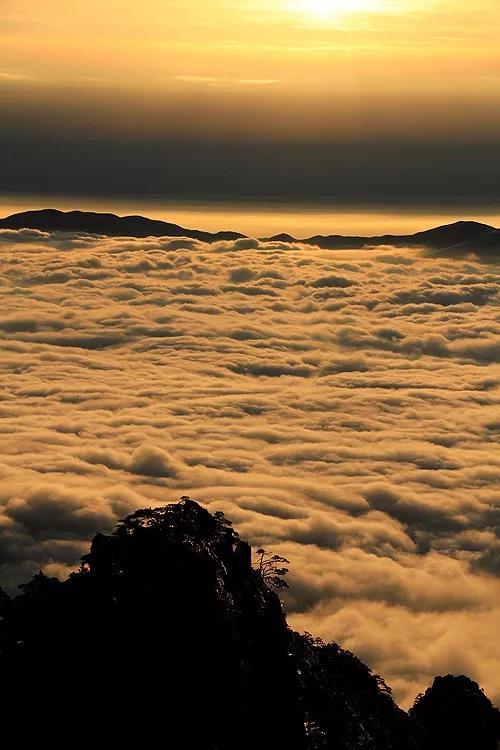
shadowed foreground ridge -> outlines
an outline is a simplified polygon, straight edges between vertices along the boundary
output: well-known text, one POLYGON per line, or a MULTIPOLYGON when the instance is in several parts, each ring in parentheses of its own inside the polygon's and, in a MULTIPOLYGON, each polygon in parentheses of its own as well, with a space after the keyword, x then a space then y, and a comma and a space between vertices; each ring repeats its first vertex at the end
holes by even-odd
POLYGON ((464 677, 435 678, 434 686, 418 699, 409 716, 394 704, 388 687, 350 652, 289 630, 277 594, 265 582, 273 579, 251 566, 251 550, 221 513, 212 514, 187 497, 179 503, 160 508, 138 511, 121 521, 111 535, 97 534, 78 572, 62 582, 39 573, 12 599, 0 591, 0 707, 5 747, 26 750, 33 747, 106 750, 157 748, 223 750, 256 747, 265 749, 331 750, 495 750, 500 736, 499 714, 476 684, 464 677))

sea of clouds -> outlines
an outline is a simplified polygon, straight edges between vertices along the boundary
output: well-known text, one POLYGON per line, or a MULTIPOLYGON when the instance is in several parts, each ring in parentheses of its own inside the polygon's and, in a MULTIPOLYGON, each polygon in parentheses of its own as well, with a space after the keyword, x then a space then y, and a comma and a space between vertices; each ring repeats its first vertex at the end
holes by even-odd
POLYGON ((71 572, 96 530, 106 531, 132 509, 173 501, 186 494, 231 517, 243 537, 285 556, 291 561, 290 591, 285 604, 292 625, 348 647, 386 678, 404 706, 438 673, 466 673, 477 679, 495 699, 500 701, 500 466, 499 437, 500 327, 499 267, 478 258, 431 257, 422 251, 388 248, 332 252, 306 246, 244 240, 207 245, 193 240, 109 238, 5 230, 0 233, 0 479, 0 584, 11 587, 42 567, 50 574, 64 576, 71 572))

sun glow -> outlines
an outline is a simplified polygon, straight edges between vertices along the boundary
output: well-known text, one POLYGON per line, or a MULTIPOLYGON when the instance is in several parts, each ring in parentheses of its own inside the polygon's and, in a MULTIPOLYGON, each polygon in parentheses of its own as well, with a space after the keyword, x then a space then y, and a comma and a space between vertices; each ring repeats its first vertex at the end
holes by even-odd
POLYGON ((293 4, 293 10, 324 20, 331 19, 343 15, 354 13, 365 13, 381 11, 387 6, 387 0, 299 0, 293 4))

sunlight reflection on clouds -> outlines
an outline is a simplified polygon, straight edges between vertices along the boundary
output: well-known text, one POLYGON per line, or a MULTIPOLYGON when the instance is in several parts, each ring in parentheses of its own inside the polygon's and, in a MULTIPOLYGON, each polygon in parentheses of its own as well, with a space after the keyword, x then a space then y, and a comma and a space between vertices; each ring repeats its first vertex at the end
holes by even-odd
POLYGON ((0 539, 2 584, 15 583, 41 566, 60 576, 71 570, 96 529, 108 529, 129 510, 190 495, 233 518, 241 534, 290 558, 292 588, 286 604, 292 624, 350 647, 388 679, 403 702, 414 696, 436 672, 463 671, 478 679, 493 696, 500 699, 498 628, 500 582, 500 479, 498 394, 500 343, 498 266, 472 259, 430 258, 416 250, 324 251, 309 247, 247 240, 210 246, 193 240, 106 238, 24 232, 0 232, 1 286, 4 303, 0 319, 2 390, 0 402, 0 539))

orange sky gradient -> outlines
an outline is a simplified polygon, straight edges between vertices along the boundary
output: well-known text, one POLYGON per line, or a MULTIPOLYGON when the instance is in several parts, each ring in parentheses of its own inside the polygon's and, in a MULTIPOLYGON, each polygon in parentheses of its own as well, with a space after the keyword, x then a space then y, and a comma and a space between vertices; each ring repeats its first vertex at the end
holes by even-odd
POLYGON ((48 101, 83 95, 88 110, 102 110, 99 126, 134 127, 134 117, 111 117, 109 97, 137 104, 145 100, 159 116, 150 115, 149 129, 184 127, 182 117, 186 107, 219 122, 219 131, 246 134, 253 129, 265 136, 283 131, 290 137, 317 137, 332 134, 353 138, 386 132, 391 136, 400 131, 427 136, 492 135, 498 127, 500 54, 497 38, 500 15, 498 3, 488 0, 469 4, 437 0, 243 0, 185 0, 181 3, 150 0, 140 3, 122 0, 75 0, 69 4, 58 0, 4 0, 0 9, 0 89, 5 103, 17 98, 48 101), (161 101, 181 102, 181 112, 165 119, 161 101), (249 101, 255 114, 250 128, 245 106, 249 101))

